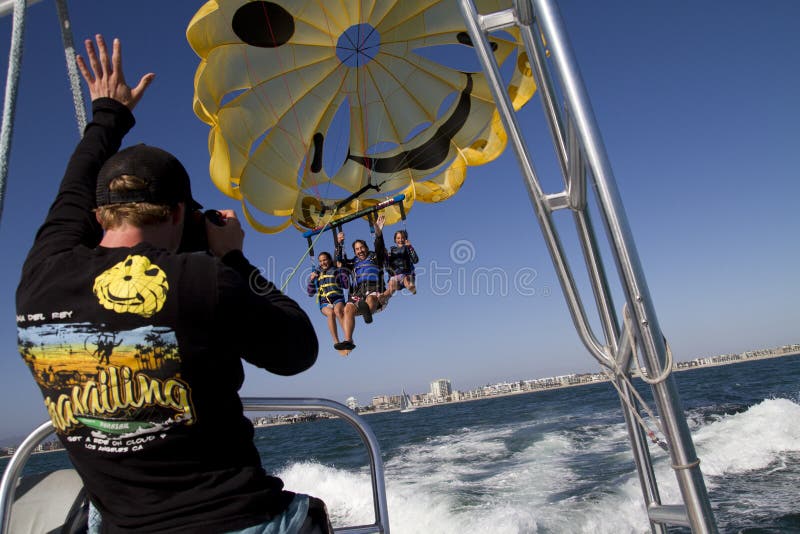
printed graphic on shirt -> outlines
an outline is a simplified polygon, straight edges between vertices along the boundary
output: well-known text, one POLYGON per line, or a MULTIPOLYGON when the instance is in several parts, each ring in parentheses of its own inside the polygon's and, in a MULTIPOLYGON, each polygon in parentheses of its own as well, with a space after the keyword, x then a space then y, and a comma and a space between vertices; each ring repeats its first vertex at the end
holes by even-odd
MULTIPOLYGON (((18 330, 19 351, 43 392, 46 407, 54 425, 60 433, 67 434, 69 441, 83 441, 86 448, 93 449, 98 440, 135 441, 140 444, 158 439, 154 434, 176 424, 191 425, 195 418, 190 387, 180 376, 180 356, 175 332, 167 328, 150 326, 124 331, 104 330, 88 323, 32 325, 18 330), (141 435, 153 435, 145 440, 141 435)), ((126 452, 125 445, 104 448, 108 452, 126 452)))
POLYGON ((147 257, 139 255, 129 255, 126 259, 97 276, 92 290, 104 308, 120 313, 130 313, 146 317, 150 317, 161 310, 166 299, 169 286, 166 275, 160 267, 150 261, 147 257))

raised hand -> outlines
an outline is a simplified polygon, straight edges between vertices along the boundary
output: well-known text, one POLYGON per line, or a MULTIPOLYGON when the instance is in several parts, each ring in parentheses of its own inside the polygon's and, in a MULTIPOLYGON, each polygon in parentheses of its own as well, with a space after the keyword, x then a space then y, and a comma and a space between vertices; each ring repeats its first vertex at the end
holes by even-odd
POLYGON ((85 61, 79 54, 76 58, 77 66, 87 84, 92 101, 104 97, 112 98, 132 110, 138 103, 147 88, 155 77, 153 73, 145 74, 134 88, 130 88, 126 83, 122 67, 121 46, 119 39, 114 39, 111 59, 109 60, 108 51, 103 36, 98 33, 95 37, 97 44, 97 52, 91 39, 85 40, 86 52, 91 70, 87 66, 85 61))

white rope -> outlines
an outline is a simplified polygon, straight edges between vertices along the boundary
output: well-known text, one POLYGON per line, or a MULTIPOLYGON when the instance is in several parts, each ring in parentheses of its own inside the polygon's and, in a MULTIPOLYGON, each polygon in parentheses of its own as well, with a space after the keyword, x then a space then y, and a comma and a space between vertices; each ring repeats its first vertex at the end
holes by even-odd
MULTIPOLYGON (((657 436, 640 414, 637 408, 628 398, 617 384, 612 374, 607 371, 604 371, 610 382, 617 391, 620 398, 628 407, 630 412, 645 431, 652 441, 664 450, 668 450, 668 446, 666 442, 657 436)), ((662 435, 666 435, 661 425, 660 421, 653 413, 647 404, 641 397, 624 373, 617 373, 616 376, 620 376, 627 384, 629 389, 634 395, 640 404, 655 423, 662 435)))
POLYGON ((76 63, 76 53, 72 31, 67 8, 66 0, 56 0, 56 5, 60 23, 62 40, 67 66, 67 68, 79 132, 79 136, 82 136, 87 122, 84 96, 82 90, 81 82, 76 63))
POLYGON ((2 216, 11 146, 11 142, 16 106, 16 100, 22 56, 25 21, 25 14, 26 4, 25 0, 15 0, 13 10, 13 16, 12 33, 2 119, 2 127, 0 127, 0 221, 2 216))

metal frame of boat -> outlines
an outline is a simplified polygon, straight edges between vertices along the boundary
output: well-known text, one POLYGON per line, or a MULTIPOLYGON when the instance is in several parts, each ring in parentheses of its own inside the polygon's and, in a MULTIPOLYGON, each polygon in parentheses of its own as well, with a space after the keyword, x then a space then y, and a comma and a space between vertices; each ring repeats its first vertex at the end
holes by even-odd
POLYGON ((671 364, 665 339, 660 329, 654 307, 596 120, 555 0, 514 0, 511 9, 479 15, 472 0, 458 0, 470 37, 486 76, 504 126, 516 155, 528 192, 580 338, 593 357, 612 373, 621 398, 623 410, 652 532, 666 534, 668 525, 690 526, 695 533, 717 532, 709 499, 688 426, 670 368, 671 364), (508 94, 504 89, 499 67, 491 51, 487 35, 513 26, 519 29, 543 106, 565 184, 565 190, 554 194, 544 193, 508 94), (630 380, 632 373, 631 361, 636 358, 638 350, 643 356, 649 376, 658 378, 649 381, 660 416, 674 472, 684 503, 680 505, 662 505, 645 432, 637 423, 641 418, 637 410, 630 380), (566 209, 572 213, 603 332, 603 343, 593 331, 553 218, 553 212, 566 209), (592 225, 587 198, 588 179, 596 192, 596 205, 604 224, 606 239, 611 250, 625 301, 622 325, 615 310, 606 267, 598 246, 598 234, 592 225), (563 107, 558 106, 559 94, 563 100, 563 107))
MULTIPOLYGON (((377 439, 365 421, 346 406, 332 400, 316 398, 242 398, 245 411, 312 411, 330 413, 346 421, 356 430, 367 449, 369 459, 375 522, 369 525, 351 526, 335 528, 336 534, 390 534, 384 475, 384 469, 377 439)), ((29 435, 19 447, 7 466, 0 483, 0 512, 2 516, 0 523, 0 534, 11 534, 11 519, 14 502, 14 494, 23 469, 35 447, 54 432, 51 422, 47 420, 29 435)), ((47 502, 44 498, 42 504, 47 502)))
MULTIPOLYGON (((692 439, 670 368, 669 350, 659 326, 655 310, 594 114, 555 0, 512 0, 512 7, 496 13, 479 14, 472 0, 457 0, 475 50, 486 76, 502 121, 516 155, 528 193, 578 333, 590 354, 612 375, 619 394, 652 532, 666 534, 668 525, 690 526, 695 533, 715 533, 717 529, 692 439), (545 195, 487 38, 489 33, 514 26, 519 29, 543 106, 565 184, 564 191, 545 195), (633 362, 642 354, 656 404, 683 504, 662 504, 649 448, 631 383, 633 362), (603 334, 601 341, 591 328, 582 298, 553 219, 553 212, 567 209, 573 217, 603 334), (596 191, 595 200, 625 300, 620 320, 612 299, 607 264, 600 255, 597 233, 590 218, 587 189, 588 180, 596 191)), ((258 399, 247 409, 315 409, 336 413, 358 428, 370 451, 376 518, 375 525, 336 530, 349 533, 389 532, 380 451, 368 426, 340 404, 319 399, 258 399)), ((22 446, 4 474, 2 484, 3 530, 5 534, 11 502, 12 474, 14 482, 32 447, 51 432, 48 422, 35 431, 22 446)), ((67 27, 65 0, 55 0, 62 20, 62 35, 67 27)), ((14 0, 15 34, 18 16, 24 12, 25 0, 14 0)), ((11 0, 0 0, 0 13, 8 12, 11 0)), ((76 98, 76 114, 81 118, 82 99, 76 98)), ((65 48, 71 46, 71 34, 64 37, 65 48)), ((9 128, 4 112, 4 135, 9 128)))

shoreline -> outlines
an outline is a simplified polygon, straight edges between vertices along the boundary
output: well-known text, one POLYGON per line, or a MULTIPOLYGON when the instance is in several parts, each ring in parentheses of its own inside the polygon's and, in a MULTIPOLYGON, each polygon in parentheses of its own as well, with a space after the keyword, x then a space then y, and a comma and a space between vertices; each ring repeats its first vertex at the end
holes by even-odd
MULTIPOLYGON (((495 398, 502 397, 526 394, 531 394, 568 388, 585 386, 593 384, 609 382, 608 378, 603 379, 571 384, 562 384, 545 388, 520 391, 503 392, 479 397, 474 397, 431 404, 416 405, 412 406, 416 409, 430 408, 444 405, 491 399, 495 398)), ((738 360, 715 362, 701 365, 678 367, 674 363, 672 372, 683 372, 707 368, 738 364, 755 361, 795 356, 800 356, 800 353, 788 353, 786 354, 771 354, 738 360)), ((399 407, 380 410, 371 410, 363 412, 358 412, 358 415, 365 416, 400 411, 399 407)), ((637 373, 631 377, 634 379, 641 379, 637 373)))
MULTIPOLYGON (((41 454, 45 454, 59 452, 66 452, 66 448, 57 448, 55 449, 46 450, 40 451, 35 451, 31 453, 31 456, 41 454)), ((0 459, 9 459, 13 457, 13 455, 0 455, 0 459)))
MULTIPOLYGON (((521 391, 497 392, 499 393, 477 397, 473 397, 430 404, 414 405, 414 409, 423 409, 452 404, 484 400, 516 395, 531 394, 608 382, 610 380, 606 378, 570 384, 561 384, 544 388, 521 391)), ((682 372, 714 367, 738 364, 754 361, 796 356, 800 356, 800 353, 787 353, 785 354, 767 354, 743 359, 708 363, 701 365, 677 367, 677 363, 688 363, 686 362, 677 362, 673 364, 672 372, 682 372)), ((401 411, 400 407, 356 412, 358 416, 365 416, 401 411)), ((257 425, 253 422, 253 428, 262 428, 276 426, 282 426, 314 421, 301 421, 296 423, 290 422, 280 422, 257 425)), ((54 450, 36 451, 31 454, 43 454, 55 452, 67 452, 64 448, 52 449, 54 450)), ((14 455, 2 455, 0 459, 12 458, 14 455)), ((637 372, 632 378, 639 378, 637 372)))

